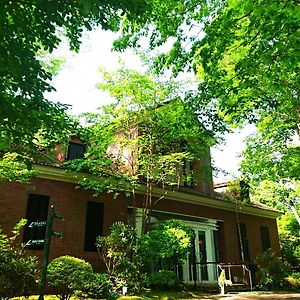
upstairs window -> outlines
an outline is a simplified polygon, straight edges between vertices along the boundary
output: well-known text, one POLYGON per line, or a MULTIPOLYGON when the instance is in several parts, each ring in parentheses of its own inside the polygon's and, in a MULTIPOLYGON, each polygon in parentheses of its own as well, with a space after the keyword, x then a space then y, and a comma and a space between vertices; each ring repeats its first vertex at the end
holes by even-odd
POLYGON ((261 235, 262 247, 264 252, 271 248, 269 235, 269 231, 268 227, 262 226, 260 227, 261 235))
POLYGON ((89 201, 87 204, 86 222, 85 237, 85 243, 84 250, 87 251, 97 251, 95 244, 96 240, 97 237, 103 235, 103 220, 104 204, 99 202, 89 201))
MULTIPOLYGON (((26 243, 30 240, 45 240, 46 226, 41 227, 37 227, 31 228, 29 227, 32 222, 42 222, 47 221, 48 213, 49 200, 49 196, 34 194, 29 194, 26 215, 27 223, 24 229, 23 242, 26 243)), ((32 249, 43 249, 43 244, 39 245, 32 245, 28 247, 32 249)))
POLYGON ((76 143, 70 142, 69 144, 67 156, 67 160, 77 159, 82 158, 84 157, 85 149, 85 145, 83 144, 76 143))

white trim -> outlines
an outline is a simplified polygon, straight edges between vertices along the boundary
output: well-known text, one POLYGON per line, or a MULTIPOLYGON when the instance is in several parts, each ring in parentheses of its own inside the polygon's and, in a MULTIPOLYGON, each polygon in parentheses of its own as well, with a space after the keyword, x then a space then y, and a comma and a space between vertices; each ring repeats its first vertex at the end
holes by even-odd
MULTIPOLYGON (((196 263, 198 263, 200 262, 199 234, 199 232, 204 232, 205 240, 206 262, 216 262, 215 251, 214 231, 217 231, 218 226, 217 224, 217 220, 211 219, 207 219, 207 223, 188 221, 183 220, 183 222, 192 227, 195 233, 195 249, 196 263)), ((215 283, 217 280, 216 268, 214 264, 207 264, 207 271, 208 279, 204 281, 201 277, 201 265, 197 264, 194 266, 189 265, 189 261, 188 257, 186 262, 183 266, 183 278, 184 282, 191 284, 195 283, 215 283), (193 268, 196 268, 197 280, 194 279, 193 268), (191 276, 189 275, 191 271, 191 276)))
MULTIPOLYGON (((164 197, 167 199, 187 203, 198 205, 235 212, 236 212, 236 203, 214 198, 208 195, 207 196, 194 193, 192 194, 179 191, 171 191, 164 197)), ((238 212, 252 215, 275 219, 281 215, 281 213, 277 211, 269 210, 261 208, 254 207, 250 205, 243 205, 238 212)), ((165 193, 164 189, 154 188, 153 196, 159 197, 165 193)), ((142 194, 139 190, 136 192, 142 194)))
MULTIPOLYGON (((232 202, 214 198, 210 196, 193 193, 188 193, 180 191, 169 191, 165 197, 166 199, 192 204, 199 205, 207 207, 235 212, 236 210, 236 204, 232 202)), ((68 172, 65 170, 55 167, 44 166, 35 164, 34 167, 38 172, 37 177, 45 179, 55 180, 77 184, 78 184, 78 180, 83 178, 88 174, 81 172, 68 172)), ((275 219, 281 215, 281 212, 254 207, 249 205, 245 205, 238 211, 241 213, 253 215, 268 218, 275 219)), ((165 189, 155 187, 153 192, 153 196, 159 197, 165 194, 165 189)), ((141 185, 137 188, 137 193, 143 195, 145 192, 145 186, 141 185)), ((102 179, 95 176, 95 180, 96 179, 100 181, 102 179)))
POLYGON ((224 222, 224 220, 217 219, 213 219, 206 217, 199 216, 193 215, 184 214, 180 213, 176 213, 172 212, 159 210, 154 209, 151 211, 165 214, 172 215, 180 217, 181 216, 189 218, 193 218, 198 219, 197 221, 181 220, 187 223, 188 222, 192 222, 197 223, 203 221, 216 220, 214 221, 224 222))

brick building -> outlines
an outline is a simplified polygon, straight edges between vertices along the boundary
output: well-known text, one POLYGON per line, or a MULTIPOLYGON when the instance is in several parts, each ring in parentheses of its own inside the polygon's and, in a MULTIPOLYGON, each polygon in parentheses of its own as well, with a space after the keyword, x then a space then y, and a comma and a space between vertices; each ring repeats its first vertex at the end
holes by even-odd
MULTIPOLYGON (((182 220, 193 227, 196 237, 194 242, 193 253, 187 260, 183 267, 177 268, 178 276, 188 283, 214 283, 217 279, 217 263, 232 264, 241 264, 249 262, 269 248, 280 254, 276 220, 280 213, 260 204, 249 203, 239 208, 234 202, 222 199, 213 191, 212 186, 211 174, 206 174, 209 179, 205 184, 196 186, 190 183, 176 191, 170 191, 154 208, 151 220, 152 224, 170 218, 182 220), (241 257, 241 243, 243 248, 244 262, 241 257), (237 224, 240 224, 240 233, 238 235, 237 224)), ((143 196, 143 190, 137 191, 138 195, 136 201, 137 209, 133 210, 131 199, 121 194, 117 199, 107 194, 94 197, 91 192, 78 188, 78 174, 67 173, 57 166, 34 165, 38 172, 37 178, 27 185, 15 183, 3 183, 0 187, 0 225, 7 232, 22 218, 26 218, 30 221, 46 221, 50 205, 54 205, 56 212, 64 217, 63 222, 55 222, 54 230, 62 232, 62 238, 53 238, 50 253, 50 259, 66 254, 82 258, 90 262, 97 271, 105 269, 94 247, 95 237, 99 235, 107 235, 112 224, 117 221, 127 222, 134 211, 137 230, 141 229, 141 211, 143 196)), ((42 239, 45 233, 43 229, 39 228, 32 232, 26 227, 21 238, 26 242, 31 238, 42 239)), ((74 142, 72 151, 68 153, 69 158, 82 155, 84 150, 80 143, 74 142)), ((27 253, 41 257, 43 253, 41 246, 28 248, 27 253)), ((157 187, 154 191, 155 196, 159 197, 164 191, 157 187)), ((236 272, 237 277, 242 272, 236 272)))

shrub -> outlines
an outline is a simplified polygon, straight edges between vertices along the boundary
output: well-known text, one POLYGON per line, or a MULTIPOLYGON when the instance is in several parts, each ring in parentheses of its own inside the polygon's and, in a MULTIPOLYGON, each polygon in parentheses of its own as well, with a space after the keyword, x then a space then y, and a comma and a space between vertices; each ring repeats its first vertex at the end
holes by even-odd
POLYGON ((130 292, 138 292, 144 287, 144 275, 142 271, 142 265, 137 254, 137 242, 135 229, 121 222, 115 222, 110 229, 111 232, 109 236, 103 237, 101 236, 97 238, 96 245, 102 258, 105 263, 109 277, 113 285, 114 291, 120 290, 125 284, 130 292))
POLYGON ((297 273, 294 273, 285 278, 285 282, 287 286, 291 288, 300 289, 300 272, 295 272, 297 273))
POLYGON ((71 295, 73 295, 76 290, 82 291, 85 287, 83 286, 88 282, 92 275, 92 268, 90 264, 81 259, 75 257, 67 256, 62 256, 55 259, 48 265, 47 274, 47 278, 49 286, 53 289, 53 292, 57 295, 59 299, 64 300, 69 299, 71 295))
POLYGON ((150 285, 157 287, 164 288, 170 288, 175 287, 179 283, 175 273, 173 271, 163 270, 159 270, 161 271, 151 273, 149 276, 149 281, 150 285))
POLYGON ((99 299, 115 299, 117 295, 113 292, 112 283, 109 279, 109 277, 107 273, 91 273, 91 275, 88 280, 85 283, 83 291, 85 296, 90 298, 99 299))
POLYGON ((37 258, 32 256, 25 256, 24 246, 16 241, 16 239, 19 234, 22 227, 26 224, 26 220, 22 219, 14 228, 12 232, 14 234, 10 237, 3 233, 2 229, 0 227, 0 299, 7 299, 19 295, 28 296, 37 289, 37 258))
POLYGON ((261 287, 269 289, 275 286, 278 287, 282 286, 284 282, 284 279, 287 274, 288 267, 270 250, 268 250, 261 255, 262 256, 257 257, 255 261, 258 266, 258 270, 257 272, 259 280, 259 283, 261 287))
POLYGON ((192 241, 194 237, 194 233, 191 227, 178 220, 166 220, 168 221, 161 222, 156 229, 151 230, 141 237, 139 245, 139 252, 141 256, 145 263, 152 264, 156 264, 160 262, 163 269, 167 269, 172 267, 176 265, 185 263, 187 257, 189 253, 192 241))

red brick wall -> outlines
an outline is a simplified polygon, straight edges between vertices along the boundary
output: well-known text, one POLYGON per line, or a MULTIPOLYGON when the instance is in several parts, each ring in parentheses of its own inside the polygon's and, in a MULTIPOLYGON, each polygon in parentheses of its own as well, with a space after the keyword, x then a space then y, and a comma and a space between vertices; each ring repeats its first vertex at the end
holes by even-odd
MULTIPOLYGON (((237 229, 237 221, 235 212, 212 208, 165 199, 163 199, 156 205, 154 209, 162 211, 165 211, 182 214, 210 218, 219 220, 218 241, 219 247, 220 261, 227 262, 241 262, 237 229)), ((238 215, 240 223, 245 223, 247 230, 247 235, 249 243, 249 249, 250 259, 254 260, 256 256, 263 253, 262 245, 260 227, 265 226, 269 228, 270 243, 273 250, 280 256, 280 249, 277 228, 276 220, 273 219, 239 213, 238 215)))
MULTIPOLYGON (((96 252, 90 252, 84 251, 85 225, 86 217, 87 201, 96 201, 104 203, 104 226, 103 228, 104 234, 108 234, 110 225, 117 221, 126 221, 127 204, 125 200, 119 199, 114 199, 110 196, 106 195, 101 195, 97 197, 93 197, 92 193, 78 189, 75 190, 76 185, 52 180, 37 179, 32 181, 32 185, 9 184, 5 184, 0 187, 0 224, 7 234, 19 220, 26 217, 27 202, 29 193, 45 195, 51 196, 49 206, 54 205, 56 213, 63 215, 64 221, 55 221, 54 230, 62 233, 64 237, 60 238, 53 237, 51 242, 50 261, 54 258, 66 254, 82 258, 89 262, 98 270, 102 264, 101 260, 96 252)), ((43 250, 27 250, 28 254, 36 255, 41 257, 43 250)))
MULTIPOLYGON (((101 195, 97 197, 93 197, 92 193, 78 189, 75 190, 76 185, 57 181, 41 179, 37 179, 32 182, 32 185, 10 184, 2 184, 0 187, 0 225, 7 233, 21 218, 25 218, 27 205, 28 195, 30 193, 46 195, 50 196, 50 205, 54 205, 56 212, 64 217, 64 221, 55 221, 54 230, 62 232, 63 238, 53 238, 50 253, 50 260, 61 255, 67 254, 88 260, 93 266, 96 271, 103 267, 101 260, 95 252, 84 252, 85 225, 87 201, 98 201, 104 203, 104 235, 108 234, 110 225, 117 221, 126 221, 127 217, 127 201, 120 197, 120 199, 115 199, 111 196, 105 195, 101 195)), ((240 258, 236 222, 237 224, 235 212, 228 211, 163 199, 157 205, 154 209, 189 215, 217 219, 219 227, 218 234, 220 261, 225 262, 240 262, 240 258)), ((249 245, 249 250, 251 259, 262 253, 262 244, 261 239, 260 226, 265 226, 269 228, 270 241, 272 249, 280 254, 277 230, 276 221, 272 219, 239 213, 239 217, 240 223, 246 223, 249 245)), ((29 254, 41 256, 42 250, 28 250, 29 254)))

